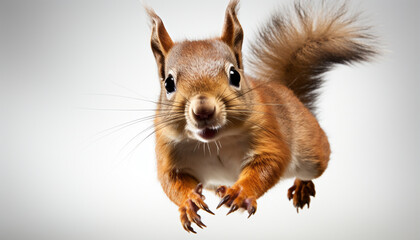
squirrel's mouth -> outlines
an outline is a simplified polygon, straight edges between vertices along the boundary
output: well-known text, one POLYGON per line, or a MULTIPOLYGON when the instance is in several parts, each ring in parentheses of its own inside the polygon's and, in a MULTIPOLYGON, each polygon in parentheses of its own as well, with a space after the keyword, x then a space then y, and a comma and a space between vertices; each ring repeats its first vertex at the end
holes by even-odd
POLYGON ((218 131, 218 129, 210 128, 205 128, 197 132, 198 135, 205 140, 212 140, 217 135, 218 131))

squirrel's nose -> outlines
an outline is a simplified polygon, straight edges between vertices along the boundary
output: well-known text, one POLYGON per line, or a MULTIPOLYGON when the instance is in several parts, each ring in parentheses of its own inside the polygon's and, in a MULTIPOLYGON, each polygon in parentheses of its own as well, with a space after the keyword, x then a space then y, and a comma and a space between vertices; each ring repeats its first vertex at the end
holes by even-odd
POLYGON ((212 118, 215 112, 215 108, 213 105, 213 108, 201 107, 199 107, 195 109, 193 109, 193 115, 196 120, 207 120, 212 118))
POLYGON ((208 98, 203 96, 199 96, 194 103, 194 105, 192 109, 192 114, 195 120, 200 121, 207 120, 211 119, 214 115, 216 110, 215 104, 208 98))

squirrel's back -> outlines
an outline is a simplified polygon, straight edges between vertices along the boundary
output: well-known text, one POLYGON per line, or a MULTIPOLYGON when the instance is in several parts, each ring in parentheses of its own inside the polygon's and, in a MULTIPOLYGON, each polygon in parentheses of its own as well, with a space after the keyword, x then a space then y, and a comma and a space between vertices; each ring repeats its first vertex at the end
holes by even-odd
POLYGON ((377 52, 373 46, 374 38, 367 32, 369 28, 358 24, 358 16, 349 14, 345 4, 327 6, 325 0, 318 4, 307 1, 295 1, 294 10, 273 14, 267 25, 262 28, 257 39, 251 47, 250 69, 257 79, 269 81, 279 81, 291 89, 304 105, 313 112, 318 90, 322 83, 322 75, 335 64, 345 64, 367 60, 377 52))

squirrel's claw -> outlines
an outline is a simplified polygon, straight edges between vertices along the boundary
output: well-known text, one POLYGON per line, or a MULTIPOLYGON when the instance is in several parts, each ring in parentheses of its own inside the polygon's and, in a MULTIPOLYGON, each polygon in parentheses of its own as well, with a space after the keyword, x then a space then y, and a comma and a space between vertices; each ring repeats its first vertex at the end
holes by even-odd
POLYGON ((202 224, 201 217, 197 216, 199 217, 194 218, 193 221, 196 225, 202 229, 203 227, 207 227, 203 222, 202 224))
POLYGON ((192 232, 196 234, 196 233, 192 227, 191 227, 190 223, 184 223, 183 225, 184 229, 188 232, 192 232))
POLYGON ((215 215, 208 207, 206 204, 205 206, 201 206, 201 210, 202 209, 207 212, 213 215, 215 215))
POLYGON ((256 210, 256 208, 252 206, 251 206, 247 209, 249 214, 248 217, 249 218, 253 215, 255 214, 256 210))
MULTIPOLYGON (((191 228, 191 223, 188 219, 187 214, 186 216, 185 210, 183 211, 184 213, 181 212, 181 221, 182 224, 184 229, 188 232, 196 233, 192 227, 191 228)), ((181 211, 181 209, 179 210, 181 211)))
POLYGON ((238 206, 234 204, 235 205, 232 205, 229 211, 226 215, 228 215, 233 212, 234 212, 240 208, 238 206))
POLYGON ((230 199, 230 195, 227 195, 223 197, 222 200, 221 200, 216 208, 217 209, 218 209, 230 199))
POLYGON ((180 213, 180 219, 184 229, 188 232, 196 233, 191 226, 191 222, 195 223, 198 227, 202 228, 207 226, 201 221, 201 216, 197 214, 198 210, 201 209, 209 213, 214 215, 214 213, 210 210, 208 206, 204 201, 205 197, 202 195, 202 191, 203 187, 201 183, 194 188, 189 195, 187 200, 182 204, 181 204, 179 209, 180 213))
POLYGON ((256 212, 257 207, 256 198, 249 195, 244 187, 235 186, 228 188, 224 186, 220 186, 216 191, 217 196, 222 197, 220 202, 217 207, 217 209, 224 205, 230 208, 227 214, 228 215, 231 213, 236 211, 241 208, 247 210, 249 214, 248 218, 256 212))

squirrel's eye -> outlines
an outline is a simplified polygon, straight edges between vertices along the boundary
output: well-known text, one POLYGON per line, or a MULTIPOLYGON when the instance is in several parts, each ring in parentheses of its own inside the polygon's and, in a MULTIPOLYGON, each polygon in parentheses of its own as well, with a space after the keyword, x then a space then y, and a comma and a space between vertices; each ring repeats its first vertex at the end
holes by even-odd
POLYGON ((168 94, 172 93, 176 91, 175 82, 173 76, 170 74, 169 74, 165 81, 164 86, 165 84, 165 88, 168 94))
POLYGON ((240 72, 236 71, 232 66, 229 71, 229 81, 230 85, 237 87, 241 86, 240 85, 240 78, 241 78, 239 73, 240 72))

